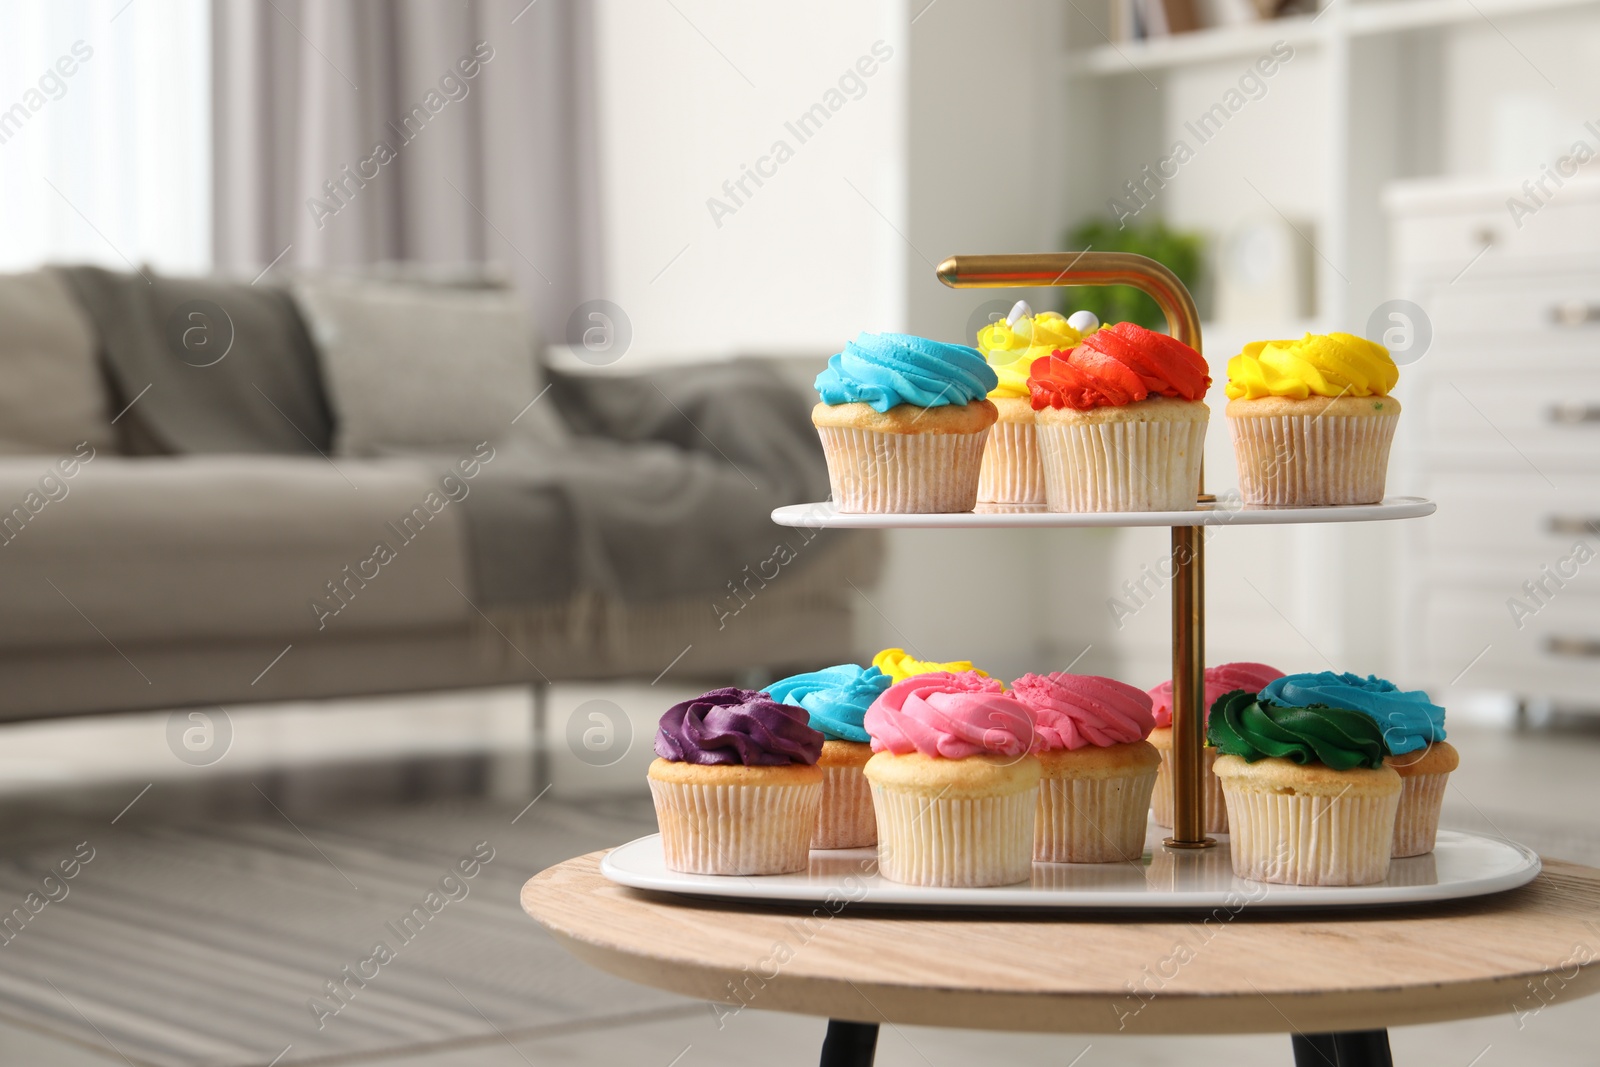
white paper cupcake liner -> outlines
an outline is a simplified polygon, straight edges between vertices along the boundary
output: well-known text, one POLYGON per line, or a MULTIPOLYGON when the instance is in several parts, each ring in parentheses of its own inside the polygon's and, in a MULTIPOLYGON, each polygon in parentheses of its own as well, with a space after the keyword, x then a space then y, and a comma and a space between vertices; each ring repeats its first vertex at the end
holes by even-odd
MULTIPOLYGON (((1227 833, 1229 829, 1227 810, 1220 781, 1212 771, 1218 752, 1215 747, 1202 747, 1202 783, 1203 829, 1205 833, 1227 833)), ((1172 749, 1160 749, 1161 761, 1152 795, 1151 812, 1157 825, 1168 828, 1173 827, 1175 806, 1172 749)))
POLYGON ((1376 503, 1383 500, 1390 447, 1400 415, 1337 416, 1229 416, 1228 421, 1235 451, 1243 504, 1259 506, 1326 506, 1376 503))
POLYGON ((1051 512, 1186 511, 1195 509, 1199 486, 1206 422, 1191 420, 1156 420, 1129 422, 1039 423, 1037 429, 1048 507, 1051 512))
POLYGON ((971 511, 977 502, 979 476, 984 448, 991 429, 971 434, 895 434, 840 427, 817 427, 826 458, 834 503, 840 511, 851 513, 947 513, 971 511))
POLYGON ((1036 427, 1032 422, 1002 422, 992 427, 982 460, 977 500, 986 503, 1022 504, 1042 504, 1045 500, 1044 474, 1038 451, 1036 427))
POLYGON ((649 779, 668 869, 685 873, 721 875, 760 875, 786 873, 807 870, 811 837, 821 797, 822 783, 790 785, 707 785, 649 779))
POLYGON ((1036 862, 1065 863, 1104 863, 1139 859, 1143 855, 1150 798, 1156 777, 1155 767, 1130 776, 1098 779, 1076 778, 1047 778, 1041 779, 1034 835, 1033 858, 1036 862))
POLYGON ((824 765, 821 801, 810 847, 816 849, 841 849, 873 846, 877 841, 877 827, 870 785, 863 771, 863 765, 824 765))
POLYGON ((980 798, 933 798, 872 784, 872 795, 878 823, 878 871, 891 881, 914 885, 967 887, 1007 885, 1030 879, 1038 788, 1003 796, 980 798))
POLYGON ((1381 796, 1324 796, 1260 792, 1236 788, 1225 778, 1223 784, 1231 827, 1230 850, 1234 873, 1241 878, 1283 884, 1333 886, 1370 884, 1384 880, 1389 870, 1399 792, 1381 796))
POLYGON ((1392 850, 1393 858, 1418 856, 1432 851, 1435 845, 1443 800, 1449 772, 1435 774, 1402 776, 1402 788, 1396 819, 1392 850))

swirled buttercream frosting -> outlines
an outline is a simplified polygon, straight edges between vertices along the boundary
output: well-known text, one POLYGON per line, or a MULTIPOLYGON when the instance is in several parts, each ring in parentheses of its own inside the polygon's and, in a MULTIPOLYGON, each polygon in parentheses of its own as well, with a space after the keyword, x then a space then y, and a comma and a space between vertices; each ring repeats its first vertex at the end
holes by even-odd
POLYGON ((1400 755, 1423 749, 1433 742, 1447 739, 1444 725, 1445 709, 1434 704, 1424 691, 1402 691, 1392 682, 1372 676, 1364 677, 1350 673, 1319 672, 1289 675, 1267 684, 1261 690, 1261 698, 1282 706, 1304 706, 1319 705, 1365 713, 1378 724, 1385 744, 1391 754, 1400 755))
POLYGON ((1382 767, 1386 751, 1381 732, 1371 716, 1345 709, 1324 707, 1284 707, 1269 702, 1243 689, 1224 695, 1212 710, 1207 732, 1208 740, 1223 754, 1237 756, 1251 763, 1269 757, 1285 758, 1299 764, 1320 763, 1336 771, 1382 767))
POLYGON ((825 738, 808 724, 808 714, 804 709, 774 701, 766 692, 729 687, 716 690, 672 706, 662 717, 654 741, 655 754, 668 761, 708 765, 778 766, 796 764, 816 764, 825 738))
POLYGON ((957 759, 981 755, 1021 757, 1033 750, 1036 744, 1032 713, 1024 704, 1004 693, 1000 681, 971 672, 952 673, 944 672, 917 676, 891 686, 869 708, 864 719, 874 751, 905 755, 917 752, 924 756, 957 759))
POLYGON ((1388 395, 1398 381, 1398 369, 1384 346, 1350 334, 1337 332, 1325 335, 1306 334, 1302 339, 1253 342, 1228 361, 1225 391, 1229 399, 1292 398, 1388 395))
POLYGON ((873 657, 872 664, 890 677, 892 683, 897 683, 918 675, 939 672, 958 673, 973 672, 987 678, 987 672, 976 669, 971 661, 958 661, 940 662, 919 660, 900 648, 886 648, 873 657))
POLYGON ((1106 406, 1121 406, 1159 395, 1191 401, 1203 399, 1210 382, 1207 363, 1193 348, 1173 338, 1125 321, 1096 331, 1068 352, 1056 352, 1032 364, 1028 381, 1033 406, 1037 411, 1047 407, 1086 410, 1106 406))
MULTIPOLYGON (((1265 664, 1249 662, 1235 662, 1207 668, 1204 673, 1204 688, 1203 705, 1208 714, 1221 695, 1236 690, 1245 690, 1255 694, 1270 682, 1284 676, 1283 672, 1265 664)), ((1152 701, 1156 728, 1167 728, 1171 726, 1173 685, 1169 679, 1147 691, 1152 701)))
POLYGON ((815 387, 824 403, 832 405, 861 402, 881 413, 902 404, 926 407, 967 404, 982 399, 998 384, 998 378, 980 353, 971 348, 895 333, 874 334, 863 332, 830 359, 827 368, 816 378, 815 387))
POLYGON ((767 690, 774 700, 806 709, 811 728, 821 732, 826 739, 862 743, 870 739, 863 723, 866 710, 877 697, 891 685, 891 678, 874 665, 864 668, 854 664, 844 664, 785 678, 772 684, 767 690))
POLYGON ((1042 674, 1026 674, 1012 683, 1012 694, 1033 712, 1040 750, 1078 749, 1090 746, 1103 747, 1140 741, 1148 736, 1153 726, 1150 695, 1133 686, 1106 677, 1060 673, 1042 674))

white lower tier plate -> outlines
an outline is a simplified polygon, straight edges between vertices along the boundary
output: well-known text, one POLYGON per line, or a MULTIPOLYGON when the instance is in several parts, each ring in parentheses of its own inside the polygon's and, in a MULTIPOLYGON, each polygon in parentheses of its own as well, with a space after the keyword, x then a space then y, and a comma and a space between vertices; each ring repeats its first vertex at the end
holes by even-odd
POLYGON ((911 886, 888 881, 877 874, 876 849, 813 850, 807 872, 772 876, 714 876, 677 873, 666 868, 659 833, 614 848, 602 861, 601 872, 615 883, 638 889, 757 903, 834 904, 846 899, 853 907, 1025 909, 1174 909, 1303 908, 1389 906, 1461 899, 1505 891, 1529 883, 1542 869, 1539 857, 1525 847, 1502 839, 1466 832, 1440 830, 1434 853, 1393 861, 1386 881, 1368 886, 1324 887, 1278 885, 1238 879, 1232 872, 1226 835, 1216 835, 1217 847, 1200 851, 1173 851, 1160 844, 1169 831, 1152 826, 1142 860, 1107 864, 1034 864, 1031 882, 1002 887, 948 888, 911 886))
POLYGON ((789 505, 773 510, 772 519, 778 525, 806 528, 893 528, 1094 527, 1271 525, 1392 520, 1425 517, 1437 509, 1432 501, 1417 497, 1395 496, 1376 504, 1343 506, 1270 508, 1242 506, 1226 501, 1206 504, 1187 511, 1151 512, 1058 513, 1031 506, 980 504, 975 511, 959 513, 840 513, 831 502, 789 505))

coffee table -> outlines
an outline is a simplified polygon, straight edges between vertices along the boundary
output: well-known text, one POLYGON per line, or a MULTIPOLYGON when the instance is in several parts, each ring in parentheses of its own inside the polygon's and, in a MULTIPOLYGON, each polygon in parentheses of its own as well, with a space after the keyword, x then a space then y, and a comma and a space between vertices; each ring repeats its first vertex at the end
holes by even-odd
POLYGON ((1298 1067, 1376 1067, 1391 1064, 1387 1027, 1520 1012, 1600 992, 1600 870, 1549 859, 1533 883, 1505 894, 1420 907, 1252 914, 1249 908, 1207 916, 960 913, 881 911, 840 901, 837 910, 767 907, 642 892, 614 884, 600 875, 600 851, 552 866, 525 883, 522 907, 579 959, 628 980, 712 1002, 729 1014, 751 1007, 829 1018, 821 1061, 824 1067, 865 1067, 872 1063, 880 1023, 1077 1034, 1289 1033, 1298 1067))

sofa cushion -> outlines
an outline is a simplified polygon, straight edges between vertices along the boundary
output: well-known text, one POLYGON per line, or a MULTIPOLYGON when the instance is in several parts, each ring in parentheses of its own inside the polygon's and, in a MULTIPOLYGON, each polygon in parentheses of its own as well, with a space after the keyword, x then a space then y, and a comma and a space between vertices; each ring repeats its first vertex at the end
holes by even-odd
POLYGON ((0 631, 0 646, 27 647, 275 638, 285 643, 317 640, 325 636, 465 623, 471 610, 459 503, 416 518, 414 511, 441 488, 435 467, 397 460, 327 462, 313 457, 209 456, 129 459, 100 454, 79 461, 71 473, 38 457, 0 459, 0 631), (390 544, 396 557, 378 567, 368 563, 379 540, 390 544))
POLYGON ((182 453, 273 453, 315 455, 329 450, 331 426, 311 344, 292 300, 285 291, 271 286, 201 278, 171 278, 146 269, 142 274, 129 274, 92 267, 70 267, 63 271, 94 323, 118 397, 118 407, 132 403, 125 416, 143 431, 131 439, 152 442, 155 451, 182 453))
POLYGON ((320 283, 299 282, 294 287, 319 349, 337 422, 336 452, 345 455, 375 455, 394 448, 455 448, 483 441, 503 442, 524 439, 556 444, 565 436, 550 403, 529 405, 545 386, 535 357, 533 332, 517 294, 508 290, 423 287, 393 283, 327 280, 320 283))
POLYGON ((0 276, 0 453, 70 453, 82 442, 101 452, 110 449, 113 436, 104 381, 96 361, 92 324, 72 297, 63 278, 48 269, 0 276))

